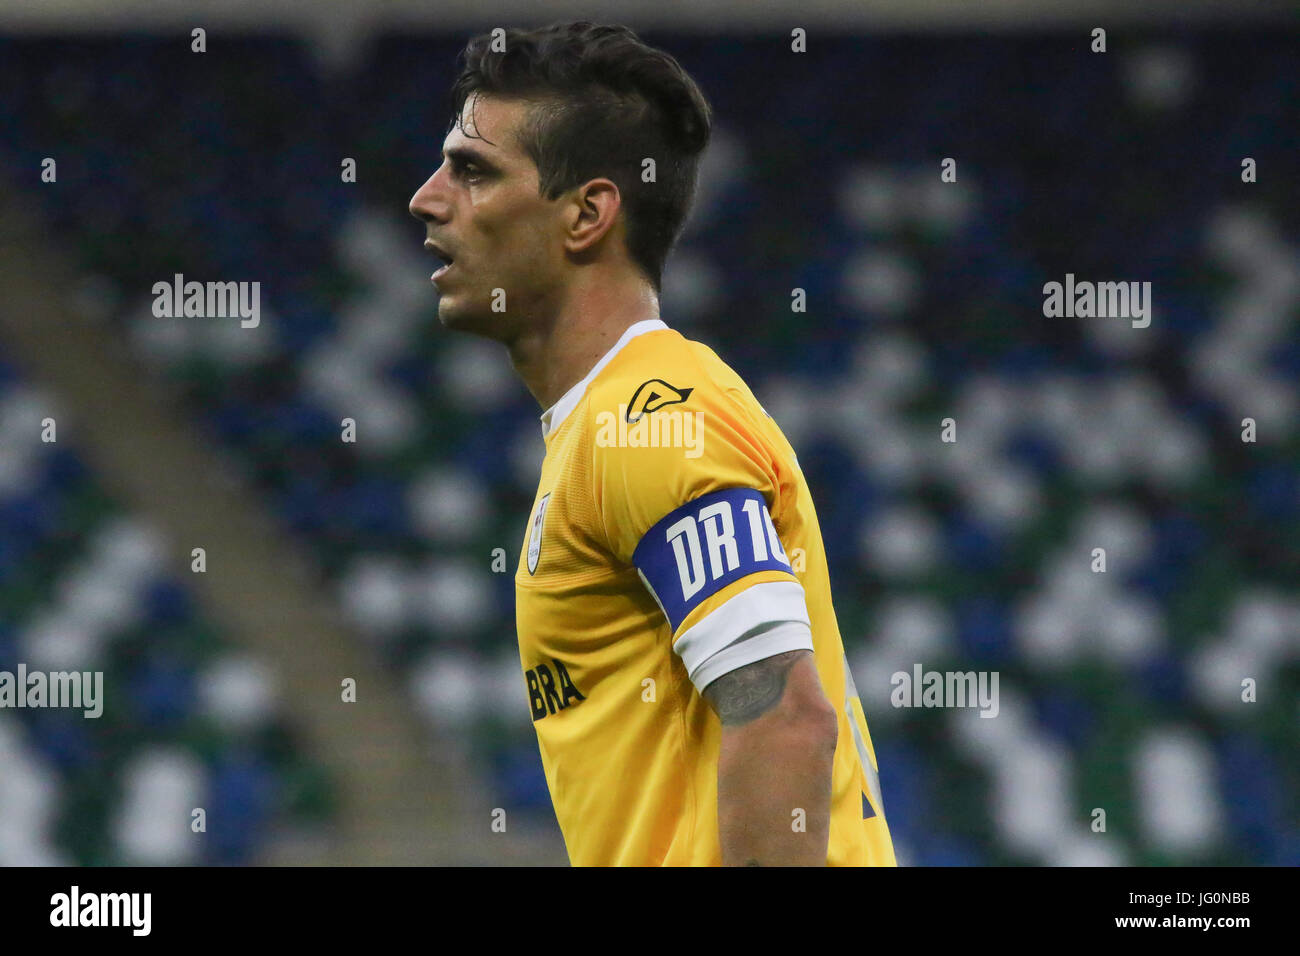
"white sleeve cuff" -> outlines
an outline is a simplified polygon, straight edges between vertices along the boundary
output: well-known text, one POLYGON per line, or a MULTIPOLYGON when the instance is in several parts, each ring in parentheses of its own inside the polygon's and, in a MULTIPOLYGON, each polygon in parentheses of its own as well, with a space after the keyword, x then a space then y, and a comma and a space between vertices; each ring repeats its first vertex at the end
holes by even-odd
POLYGON ((794 581, 774 581, 757 584, 737 594, 680 635, 673 647, 682 659, 692 683, 701 691, 715 680, 735 669, 790 650, 813 649, 811 626, 801 585, 794 581))

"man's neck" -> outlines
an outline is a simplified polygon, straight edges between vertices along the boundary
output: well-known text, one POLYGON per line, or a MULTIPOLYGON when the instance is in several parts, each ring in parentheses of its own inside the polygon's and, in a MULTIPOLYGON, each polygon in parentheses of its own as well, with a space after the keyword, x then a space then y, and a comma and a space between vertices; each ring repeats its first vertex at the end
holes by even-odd
POLYGON ((568 307, 560 309, 554 322, 536 327, 508 344, 511 361, 517 373, 543 410, 550 408, 571 388, 585 377, 602 357, 613 347, 626 329, 637 322, 659 317, 658 297, 647 283, 639 283, 619 294, 591 295, 576 299, 568 307))

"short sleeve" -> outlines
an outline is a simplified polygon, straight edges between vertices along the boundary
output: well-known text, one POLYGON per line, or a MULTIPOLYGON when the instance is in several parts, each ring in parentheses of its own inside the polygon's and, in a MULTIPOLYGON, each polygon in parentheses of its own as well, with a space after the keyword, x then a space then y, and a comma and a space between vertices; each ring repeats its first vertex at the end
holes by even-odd
POLYGON ((779 507, 782 465, 743 405, 718 389, 660 381, 653 394, 671 401, 637 415, 637 405, 625 399, 617 406, 594 395, 593 493, 609 548, 618 560, 631 563, 666 617, 679 656, 698 687, 735 667, 794 648, 813 648, 802 586, 795 577, 772 515, 779 507))

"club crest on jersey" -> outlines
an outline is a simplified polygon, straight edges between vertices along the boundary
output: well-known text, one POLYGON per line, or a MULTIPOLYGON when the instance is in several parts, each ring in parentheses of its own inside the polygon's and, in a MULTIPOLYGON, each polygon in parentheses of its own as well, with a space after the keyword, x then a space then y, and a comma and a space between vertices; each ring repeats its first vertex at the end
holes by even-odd
POLYGON ((530 575, 534 574, 539 560, 544 518, 551 493, 547 493, 540 501, 530 526, 527 556, 527 564, 530 575))
POLYGON ((639 420, 643 414, 651 413, 666 406, 685 402, 693 391, 693 387, 678 389, 662 379, 655 378, 642 383, 636 390, 627 405, 626 422, 632 424, 639 420))

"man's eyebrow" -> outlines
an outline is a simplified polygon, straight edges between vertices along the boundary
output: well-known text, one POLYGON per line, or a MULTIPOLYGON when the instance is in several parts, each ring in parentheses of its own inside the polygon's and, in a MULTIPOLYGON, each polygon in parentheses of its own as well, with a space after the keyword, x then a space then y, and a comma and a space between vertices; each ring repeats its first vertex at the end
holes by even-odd
POLYGON ((463 146, 458 146, 443 150, 443 156, 463 165, 471 163, 476 164, 486 169, 496 170, 498 167, 481 152, 471 147, 463 146))

